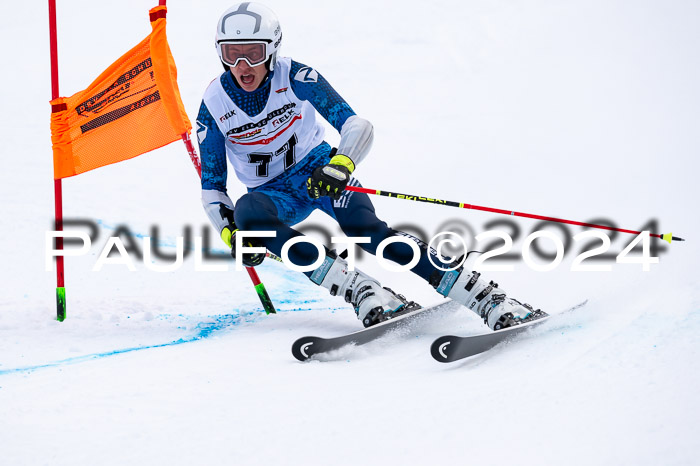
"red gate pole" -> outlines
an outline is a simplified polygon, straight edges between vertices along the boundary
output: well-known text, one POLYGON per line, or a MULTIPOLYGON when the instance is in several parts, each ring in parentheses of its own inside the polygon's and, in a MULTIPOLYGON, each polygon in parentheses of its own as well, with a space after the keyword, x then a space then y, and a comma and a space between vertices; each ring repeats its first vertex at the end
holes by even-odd
MULTIPOLYGON (((245 267, 266 313, 277 313, 263 283, 261 281, 254 267, 245 267)), ((189 132, 181 135, 181 137, 192 162, 200 178, 201 178, 201 163, 191 140, 189 132)), ((166 0, 159 0, 159 6, 166 6, 166 0)))
MULTIPOLYGON (((246 271, 247 271, 265 311, 267 314, 276 313, 276 311, 263 283, 261 281, 254 267, 245 267, 246 271)), ((186 133, 181 136, 186 147, 191 160, 198 174, 201 179, 201 163, 191 140, 189 133, 186 133)), ((159 0, 164 3, 166 0, 159 0)))
MULTIPOLYGON (((57 44, 56 5, 55 0, 49 0, 49 22, 50 44, 51 75, 52 93, 52 100, 59 97, 58 59, 57 44)), ((56 258, 57 285, 56 289, 57 321, 63 321, 66 316, 66 307, 64 273, 64 258, 61 252, 63 249, 63 238, 58 236, 55 240, 55 248, 59 253, 56 258)), ((59 232, 63 232, 62 203, 62 183, 60 178, 54 180, 55 210, 55 231, 59 232)))

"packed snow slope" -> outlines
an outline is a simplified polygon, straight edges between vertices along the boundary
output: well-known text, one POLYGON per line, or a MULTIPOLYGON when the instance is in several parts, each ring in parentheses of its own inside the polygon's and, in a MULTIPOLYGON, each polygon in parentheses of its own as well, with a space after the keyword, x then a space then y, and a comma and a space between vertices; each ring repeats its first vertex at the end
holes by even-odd
MULTIPOLYGON (((269 0, 285 30, 282 54, 317 68, 376 130, 374 149, 355 174, 368 187, 583 221, 598 219, 635 231, 656 220, 656 231, 686 238, 686 243, 661 244, 648 273, 638 264, 615 264, 614 259, 635 236, 614 235, 606 261, 583 261, 589 265, 611 265, 611 271, 571 272, 572 262, 589 240, 572 240, 582 229, 376 197, 377 213, 392 226, 418 227, 431 236, 442 229, 457 230, 475 248, 474 235, 496 228, 514 237, 512 270, 483 273, 517 298, 553 313, 589 299, 584 307, 487 354, 449 366, 430 358, 429 344, 442 333, 476 334, 487 330, 475 315, 449 303, 436 318, 365 347, 343 350, 322 360, 299 364, 291 355, 291 342, 303 335, 334 336, 360 328, 349 306, 278 263, 268 261, 257 269, 280 312, 265 316, 245 272, 230 270, 199 272, 191 253, 176 272, 154 272, 137 260, 133 272, 123 265, 106 264, 99 273, 91 271, 108 239, 121 225, 133 232, 136 244, 157 225, 160 249, 169 254, 188 226, 197 237, 208 223, 200 204, 198 178, 179 142, 132 160, 64 180, 64 216, 96 222, 98 236, 87 255, 66 258, 67 321, 55 321, 55 272, 45 267, 45 235, 53 223, 52 159, 49 126, 49 52, 46 3, 15 2, 0 15, 3 64, 1 205, 0 386, 0 463, 4 465, 355 464, 417 464, 685 465, 697 463, 700 308, 698 293, 698 153, 700 149, 700 3, 693 1, 552 1, 330 2, 269 0), (541 229, 571 243, 562 263, 541 273, 518 258, 526 236, 541 229)), ((58 2, 61 95, 70 95, 84 88, 113 61, 150 32, 147 13, 155 1, 133 0, 111 3, 77 0, 58 2)), ((222 71, 213 46, 215 23, 229 2, 169 1, 168 32, 185 107, 194 121, 204 88, 222 71)), ((360 266, 394 289, 426 305, 442 301, 430 287, 409 273, 389 273, 366 254, 360 266)), ((302 226, 326 225, 330 234, 340 233, 322 214, 313 214, 302 226)), ((245 191, 232 177, 228 191, 235 200, 245 191)), ((553 253, 552 240, 540 239, 538 247, 553 253)), ((339 138, 329 127, 326 140, 336 144, 339 138)))

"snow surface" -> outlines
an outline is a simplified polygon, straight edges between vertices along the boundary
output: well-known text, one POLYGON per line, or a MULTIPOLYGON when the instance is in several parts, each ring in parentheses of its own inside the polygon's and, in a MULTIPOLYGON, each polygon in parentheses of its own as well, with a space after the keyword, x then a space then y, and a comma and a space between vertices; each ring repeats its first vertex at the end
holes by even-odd
MULTIPOLYGON (((3 168, 0 172, 3 238, 0 307, 0 465, 234 464, 489 464, 654 465, 697 464, 700 307, 698 292, 698 151, 700 147, 700 2, 592 1, 286 2, 269 0, 284 28, 283 54, 316 67, 376 130, 375 148, 356 173, 365 186, 578 220, 611 219, 621 228, 638 229, 650 219, 688 241, 664 246, 650 273, 630 264, 615 264, 612 272, 571 272, 572 251, 553 272, 536 272, 519 261, 512 272, 488 273, 514 296, 549 311, 561 310, 589 298, 587 306, 512 344, 463 362, 445 366, 430 359, 429 344, 442 333, 475 334, 486 330, 475 315, 451 305, 433 321, 365 347, 343 350, 324 361, 298 363, 289 352, 293 341, 303 335, 334 336, 360 328, 349 306, 277 263, 264 263, 258 270, 280 313, 263 314, 245 272, 197 272, 191 256, 177 272, 156 273, 137 262, 135 273, 115 264, 90 272, 109 235, 121 224, 140 236, 158 224, 166 252, 188 224, 197 232, 208 222, 200 206, 198 180, 181 143, 64 181, 64 216, 100 221, 99 238, 87 256, 66 258, 67 321, 55 321, 55 272, 45 270, 45 232, 53 227, 53 192, 49 119, 50 83, 46 3, 14 2, 0 17, 3 62, 2 87, 3 168)), ((150 31, 146 12, 156 1, 135 0, 112 3, 77 0, 58 2, 61 95, 73 95, 150 31)), ((179 84, 190 119, 195 119, 203 89, 221 70, 212 45, 215 23, 229 2, 170 1, 168 34, 179 71, 179 84)), ((431 233, 446 222, 468 221, 476 234, 500 216, 377 198, 376 209, 391 225, 417 223, 431 233)), ((427 305, 441 301, 432 289, 415 276, 388 273, 366 258, 361 266, 398 291, 427 305)), ((537 222, 520 219, 515 251, 537 222)), ((617 254, 633 237, 618 234, 610 250, 617 254)), ((245 191, 232 178, 228 186, 234 199, 245 191)), ((306 223, 328 223, 322 214, 314 214, 306 223)))

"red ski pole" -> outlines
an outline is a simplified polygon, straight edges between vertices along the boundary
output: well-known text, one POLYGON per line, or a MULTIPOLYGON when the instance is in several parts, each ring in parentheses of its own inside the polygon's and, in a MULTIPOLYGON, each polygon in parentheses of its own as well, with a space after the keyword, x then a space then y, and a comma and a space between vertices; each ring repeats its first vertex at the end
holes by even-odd
MULTIPOLYGON (((616 228, 603 225, 581 222, 551 217, 525 213, 487 207, 451 201, 406 194, 402 194, 386 191, 350 186, 346 186, 345 190, 400 199, 448 206, 489 212, 507 215, 534 219, 554 222, 613 231, 632 234, 640 234, 640 231, 616 228)), ((684 239, 672 236, 672 233, 662 234, 654 234, 650 233, 650 236, 662 239, 670 243, 673 241, 685 241, 684 239)))

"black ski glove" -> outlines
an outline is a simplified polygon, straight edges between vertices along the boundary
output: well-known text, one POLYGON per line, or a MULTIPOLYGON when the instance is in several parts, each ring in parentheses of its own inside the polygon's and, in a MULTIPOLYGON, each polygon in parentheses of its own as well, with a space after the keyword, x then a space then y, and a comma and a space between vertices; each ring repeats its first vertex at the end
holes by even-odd
MULTIPOLYGON (((231 254, 234 259, 236 258, 236 245, 235 234, 239 231, 234 222, 233 210, 230 209, 223 204, 220 204, 220 212, 222 219, 226 220, 230 223, 221 230, 221 238, 231 249, 231 254)), ((254 267, 260 265, 267 255, 263 253, 246 253, 242 255, 242 264, 247 267, 254 267)), ((242 244, 247 247, 260 247, 264 246, 258 238, 244 238, 242 244)))
POLYGON ((328 196, 335 200, 340 198, 350 178, 350 174, 354 171, 355 166, 351 159, 344 155, 335 155, 336 149, 333 149, 331 153, 332 158, 328 164, 321 167, 317 167, 307 181, 307 192, 310 198, 317 199, 323 196, 328 196))

